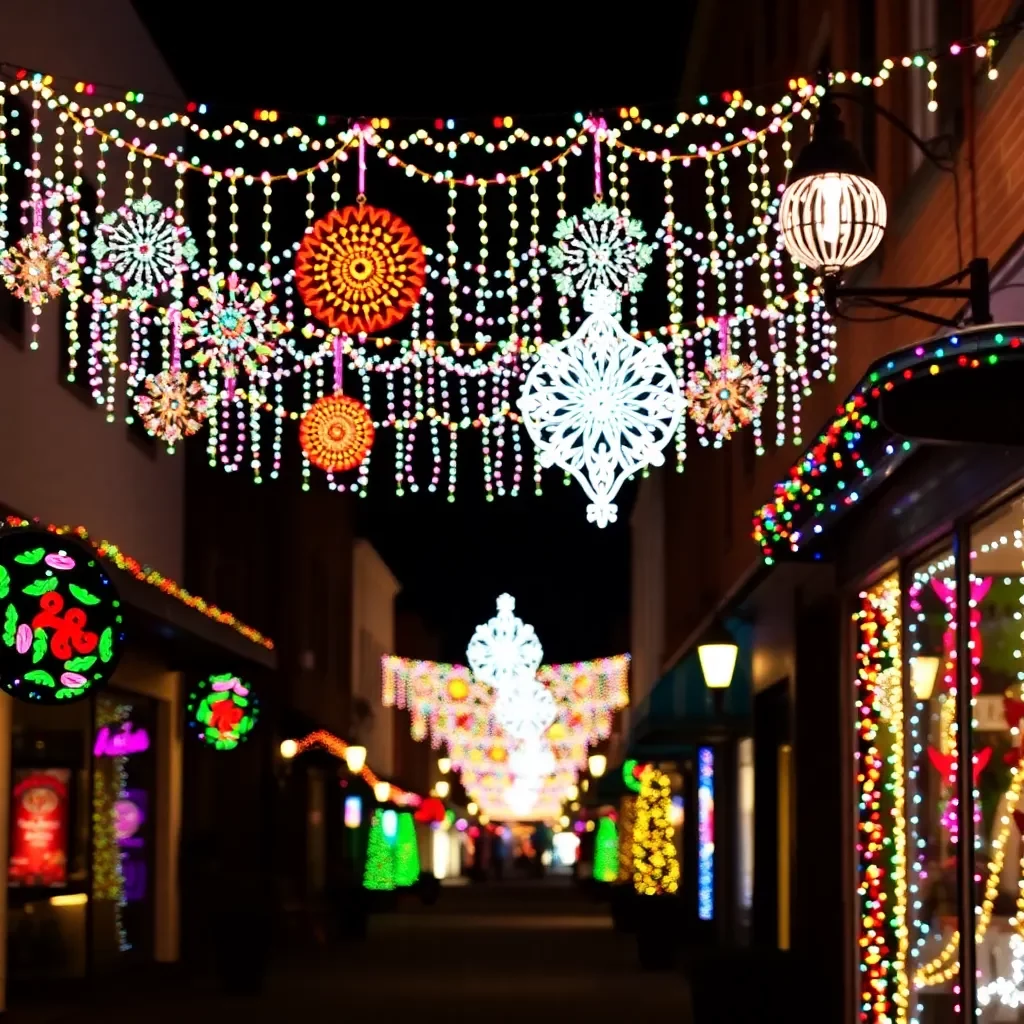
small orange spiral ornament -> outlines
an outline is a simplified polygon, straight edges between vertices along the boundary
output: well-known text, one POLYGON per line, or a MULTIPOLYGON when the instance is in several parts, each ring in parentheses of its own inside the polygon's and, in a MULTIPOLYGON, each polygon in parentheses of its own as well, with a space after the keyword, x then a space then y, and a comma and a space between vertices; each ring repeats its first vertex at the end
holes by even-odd
POLYGON ((300 444, 309 462, 326 472, 339 473, 356 468, 364 461, 373 444, 375 431, 372 419, 365 405, 356 399, 341 394, 320 397, 301 418, 299 430, 300 444))
POLYGON ((405 317, 417 301, 425 282, 425 256, 421 245, 407 223, 389 211, 364 204, 332 211, 316 222, 302 240, 296 256, 296 288, 305 305, 318 320, 347 334, 367 333, 389 329, 405 317))

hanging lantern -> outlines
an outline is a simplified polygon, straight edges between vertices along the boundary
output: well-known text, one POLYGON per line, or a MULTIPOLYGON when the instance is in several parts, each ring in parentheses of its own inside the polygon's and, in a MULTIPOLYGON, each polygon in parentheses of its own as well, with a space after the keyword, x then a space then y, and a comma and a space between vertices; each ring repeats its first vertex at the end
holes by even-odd
POLYGON ((835 275, 866 260, 880 244, 886 227, 887 211, 884 196, 872 180, 866 164, 855 146, 847 139, 837 106, 826 94, 822 99, 813 137, 798 156, 780 204, 779 225, 785 247, 794 258, 827 275, 835 275))

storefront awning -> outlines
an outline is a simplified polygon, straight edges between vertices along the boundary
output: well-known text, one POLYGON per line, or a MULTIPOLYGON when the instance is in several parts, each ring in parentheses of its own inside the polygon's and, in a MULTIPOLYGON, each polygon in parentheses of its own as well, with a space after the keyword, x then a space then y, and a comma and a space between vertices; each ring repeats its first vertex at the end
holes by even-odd
MULTIPOLYGON (((873 364, 815 442, 791 468, 788 477, 776 485, 774 499, 755 513, 753 535, 767 563, 798 555, 821 558, 820 542, 833 525, 897 469, 921 443, 895 431, 899 429, 936 442, 979 442, 976 419, 984 418, 984 409, 971 408, 978 403, 958 402, 955 411, 944 398, 954 393, 977 389, 976 381, 1001 380, 1003 387, 1024 369, 1024 324, 974 326, 896 351, 873 364)), ((1000 408, 1004 415, 1016 410, 1016 400, 1008 402, 989 392, 989 404, 1000 408)), ((1015 438, 1002 436, 1003 443, 1014 443, 1015 438)))
POLYGON ((732 684, 727 690, 721 691, 721 708, 716 710, 714 693, 706 686, 696 651, 690 652, 656 683, 649 694, 633 709, 627 749, 629 757, 639 760, 666 760, 684 756, 696 745, 732 733, 749 718, 752 688, 751 684, 752 630, 750 624, 738 619, 728 619, 725 624, 739 648, 732 684))

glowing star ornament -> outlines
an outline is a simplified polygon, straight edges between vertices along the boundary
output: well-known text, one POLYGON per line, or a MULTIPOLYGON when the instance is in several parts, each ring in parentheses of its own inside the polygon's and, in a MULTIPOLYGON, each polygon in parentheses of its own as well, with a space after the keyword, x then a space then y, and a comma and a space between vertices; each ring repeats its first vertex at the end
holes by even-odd
POLYGON ((209 404, 205 390, 199 381, 189 379, 186 371, 170 369, 148 377, 144 381, 145 392, 136 398, 136 408, 147 431, 171 445, 196 433, 207 416, 209 404))
POLYGON ((315 317, 330 327, 348 334, 370 333, 389 329, 402 320, 413 308, 424 286, 426 268, 424 250, 408 224, 391 212, 363 203, 332 211, 313 225, 304 237, 296 254, 295 273, 296 288, 305 305, 315 317))
POLYGON ((644 467, 664 464, 663 450, 673 438, 685 405, 678 381, 664 358, 661 344, 639 342, 624 331, 617 320, 619 297, 606 289, 586 294, 583 305, 590 314, 570 340, 546 345, 526 379, 518 405, 542 467, 557 465, 573 476, 588 495, 587 520, 603 527, 617 520, 617 507, 613 500, 624 482, 644 467))
POLYGON ((375 433, 373 421, 366 407, 356 399, 342 395, 328 395, 320 398, 309 408, 300 421, 299 434, 301 447, 310 463, 327 472, 338 473, 356 468, 365 460, 373 444, 375 433))
POLYGON ((226 380, 234 380, 241 371, 254 378, 275 352, 278 338, 290 329, 290 325, 279 320, 273 292, 256 282, 248 283, 233 272, 227 275, 217 274, 210 276, 208 284, 198 287, 198 296, 192 296, 181 314, 181 329, 185 349, 193 351, 192 359, 198 366, 219 368, 226 380))
POLYGON ((767 386, 763 378, 751 364, 743 361, 730 351, 728 320, 724 317, 719 320, 720 352, 705 363, 704 371, 695 371, 687 383, 685 392, 691 417, 697 425, 702 442, 706 444, 705 433, 711 433, 716 447, 730 438, 736 430, 759 419, 767 394, 767 386))
POLYGON ((77 276, 72 259, 67 253, 58 237, 49 236, 37 230, 19 240, 16 244, 9 247, 0 258, 0 272, 7 287, 15 297, 27 303, 37 310, 49 300, 57 298, 65 289, 73 290, 77 281, 77 276))
POLYGON ((179 282, 182 276, 196 258, 197 248, 187 227, 177 221, 175 211, 147 195, 106 215, 98 228, 92 251, 109 287, 116 292, 123 292, 132 298, 140 300, 152 299, 179 282))
POLYGON ((532 680, 541 664, 544 650, 533 628, 514 614, 516 600, 506 592, 497 598, 497 614, 486 623, 477 627, 467 647, 467 658, 474 674, 478 680, 498 690, 524 678, 532 680))
POLYGON ((647 278, 642 269, 652 263, 652 245, 642 242, 645 233, 640 221, 623 216, 617 208, 599 202, 583 211, 582 219, 572 216, 561 219, 553 234, 557 244, 548 250, 548 259, 558 291, 562 294, 571 297, 602 289, 621 293, 638 292, 647 278))

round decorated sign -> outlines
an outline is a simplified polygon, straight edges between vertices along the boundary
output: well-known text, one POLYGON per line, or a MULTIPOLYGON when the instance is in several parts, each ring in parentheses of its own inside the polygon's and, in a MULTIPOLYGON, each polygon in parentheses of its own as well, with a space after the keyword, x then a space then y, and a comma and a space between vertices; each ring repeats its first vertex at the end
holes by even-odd
POLYGON ((347 334, 367 333, 389 329, 403 319, 416 303, 425 284, 425 256, 421 245, 406 221, 387 210, 361 204, 331 211, 308 230, 297 251, 295 270, 296 287, 305 305, 317 319, 347 334))
POLYGON ((218 750, 232 750, 247 739, 259 716, 259 701, 252 693, 250 687, 232 673, 221 673, 202 680, 190 694, 187 709, 191 726, 197 730, 197 735, 202 741, 218 750))
POLYGON ((20 526, 0 533, 0 687, 11 696, 27 702, 45 704, 67 703, 83 699, 110 680, 124 648, 123 609, 116 589, 97 557, 67 537, 20 526))

